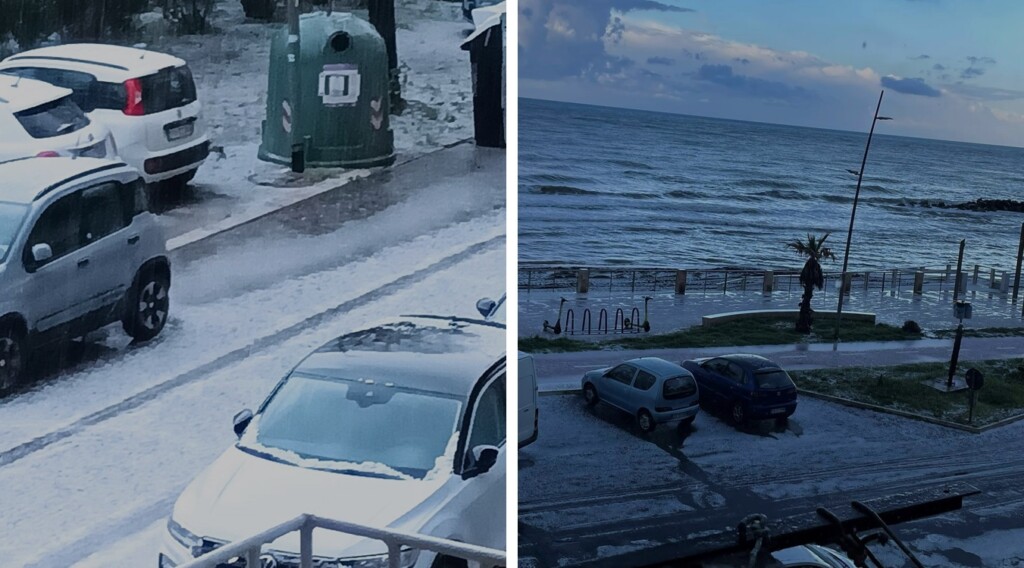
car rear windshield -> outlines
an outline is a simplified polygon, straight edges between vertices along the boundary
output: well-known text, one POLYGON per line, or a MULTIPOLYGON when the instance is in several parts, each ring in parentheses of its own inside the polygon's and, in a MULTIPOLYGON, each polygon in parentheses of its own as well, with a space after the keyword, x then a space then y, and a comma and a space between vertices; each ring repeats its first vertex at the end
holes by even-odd
POLYGON ((146 114, 157 113, 184 106, 196 101, 196 90, 192 75, 187 66, 164 69, 153 75, 146 76, 141 78, 143 104, 146 114))
POLYGON ((688 376, 682 376, 678 377, 673 377, 666 380, 663 387, 663 397, 666 399, 676 399, 689 397, 696 393, 696 385, 694 379, 688 376))
POLYGON ((754 376, 757 383, 757 387, 761 389, 779 389, 793 387, 795 386, 788 374, 784 371, 780 369, 764 371, 755 372, 754 376))
POLYGON ((6 260, 8 252, 19 229, 25 217, 28 208, 27 205, 4 202, 0 202, 0 264, 6 260))
POLYGON ((15 117, 30 136, 37 139, 54 137, 69 134, 85 128, 90 122, 80 108, 68 97, 64 97, 39 106, 15 113, 15 117))
MULTIPOLYGON (((462 404, 460 399, 432 392, 400 388, 391 384, 323 377, 296 373, 287 379, 259 415, 255 430, 255 449, 298 466, 372 476, 423 478, 442 463, 453 459, 455 434, 462 404)), ((243 450, 248 439, 243 437, 243 450)))
POLYGON ((96 109, 107 109, 120 110, 124 108, 126 101, 126 93, 125 86, 120 83, 99 82, 94 75, 85 72, 62 69, 30 67, 3 70, 4 73, 11 73, 24 77, 40 80, 61 87, 73 90, 72 99, 84 112, 90 112, 96 109))

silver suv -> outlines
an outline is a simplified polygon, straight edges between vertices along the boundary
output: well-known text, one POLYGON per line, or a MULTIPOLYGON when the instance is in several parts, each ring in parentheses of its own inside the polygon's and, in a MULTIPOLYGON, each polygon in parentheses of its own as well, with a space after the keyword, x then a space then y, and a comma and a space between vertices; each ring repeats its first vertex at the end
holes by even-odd
POLYGON ((30 350, 83 334, 119 320, 126 332, 140 342, 155 337, 166 323, 169 305, 170 269, 164 236, 148 210, 144 186, 138 171, 120 162, 89 158, 35 157, 0 163, 0 276, 0 382, 0 391, 12 387, 21 377, 30 350))

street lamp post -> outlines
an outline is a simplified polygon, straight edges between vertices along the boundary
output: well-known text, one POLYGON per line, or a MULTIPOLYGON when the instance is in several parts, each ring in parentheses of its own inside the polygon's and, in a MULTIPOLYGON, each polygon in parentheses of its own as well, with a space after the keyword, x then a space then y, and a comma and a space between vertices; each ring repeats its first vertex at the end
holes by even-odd
POLYGON ((869 150, 876 122, 880 120, 891 120, 890 117, 879 116, 879 111, 884 93, 884 89, 880 94, 868 136, 860 170, 856 172, 858 176, 845 248, 840 283, 836 325, 834 336, 833 350, 837 348, 839 339, 839 334, 842 318, 842 311, 845 293, 845 287, 849 255, 859 195, 869 150))

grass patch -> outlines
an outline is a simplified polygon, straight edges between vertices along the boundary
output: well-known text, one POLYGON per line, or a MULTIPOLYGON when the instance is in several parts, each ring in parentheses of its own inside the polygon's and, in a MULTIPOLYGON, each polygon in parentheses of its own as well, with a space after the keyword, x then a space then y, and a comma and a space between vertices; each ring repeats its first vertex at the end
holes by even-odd
MULTIPOLYGON (((954 393, 943 393, 920 383, 927 380, 948 377, 948 365, 941 363, 923 363, 886 367, 863 367, 801 371, 791 371, 790 374, 800 388, 958 423, 967 424, 969 394, 965 391, 954 393)), ((971 367, 979 369, 985 377, 984 387, 978 392, 972 426, 983 426, 1024 412, 1024 359, 960 362, 957 373, 962 376, 971 367)))
MULTIPOLYGON (((1018 328, 994 327, 988 328, 978 328, 974 329, 968 328, 964 328, 964 337, 975 337, 979 338, 994 337, 1003 337, 1024 336, 1024 327, 1018 328)), ((929 334, 933 337, 943 339, 950 339, 955 337, 957 330, 953 329, 934 330, 929 334)))
MULTIPOLYGON (((811 334, 803 334, 795 332, 795 318, 753 318, 727 322, 711 327, 695 326, 687 329, 664 334, 649 334, 613 336, 601 342, 583 341, 562 337, 553 339, 537 336, 519 339, 519 349, 528 352, 567 352, 614 348, 641 349, 766 345, 831 342, 835 331, 835 320, 819 317, 811 334)), ((840 333, 842 342, 913 340, 922 338, 922 334, 905 331, 898 327, 861 321, 844 321, 840 333)))

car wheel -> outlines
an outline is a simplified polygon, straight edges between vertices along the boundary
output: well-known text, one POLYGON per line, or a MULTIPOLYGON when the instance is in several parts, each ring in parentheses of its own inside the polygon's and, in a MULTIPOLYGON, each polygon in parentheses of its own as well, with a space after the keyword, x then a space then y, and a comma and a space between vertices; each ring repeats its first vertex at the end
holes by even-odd
POLYGON ((731 417, 734 423, 740 426, 745 425, 747 419, 744 406, 742 402, 738 401, 733 404, 731 412, 731 417))
POLYGON ((685 431, 689 430, 692 426, 695 420, 695 416, 690 416, 692 417, 685 418, 680 421, 677 426, 678 430, 685 431))
POLYGON ((586 384, 584 388, 584 398, 587 405, 592 407, 596 405, 599 401, 598 395, 594 386, 590 384, 586 384))
POLYGON ((645 433, 650 433, 656 428, 656 424, 650 413, 646 410, 642 409, 637 413, 637 424, 641 431, 645 433))
POLYGON ((6 391, 16 386, 21 379, 24 368, 25 352, 25 340, 22 333, 11 325, 6 325, 0 331, 0 392, 6 391))
POLYGON ((276 0, 241 0, 246 17, 264 20, 269 20, 273 18, 276 5, 276 0))
POLYGON ((122 323, 125 330, 130 336, 139 341, 145 341, 156 337, 166 324, 169 310, 169 282, 167 277, 152 269, 146 269, 139 274, 133 287, 129 292, 126 300, 125 313, 122 323))
POLYGON ((775 423, 776 427, 781 428, 785 428, 788 424, 788 420, 789 420, 788 416, 783 416, 775 418, 775 423))
POLYGON ((435 559, 430 568, 468 568, 468 562, 463 559, 443 555, 439 555, 435 559))

